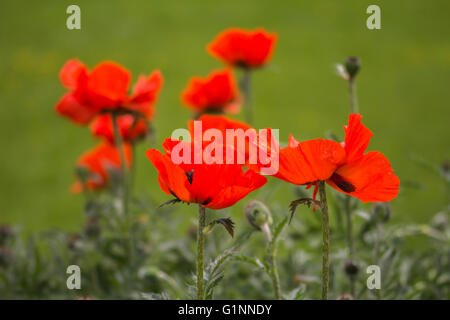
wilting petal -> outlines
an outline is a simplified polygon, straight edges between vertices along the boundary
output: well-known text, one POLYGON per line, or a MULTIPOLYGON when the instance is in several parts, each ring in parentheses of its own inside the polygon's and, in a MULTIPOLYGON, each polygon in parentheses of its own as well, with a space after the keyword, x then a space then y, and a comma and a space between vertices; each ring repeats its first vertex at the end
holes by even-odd
POLYGON ((86 66, 76 59, 71 59, 65 63, 59 74, 60 80, 62 84, 66 87, 70 89, 74 89, 77 87, 79 76, 82 74, 86 74, 87 70, 86 66))
POLYGON ((339 143, 329 140, 319 139, 301 142, 295 147, 287 147, 280 150, 279 157, 279 172, 274 176, 294 184, 300 185, 330 178, 334 171, 345 162, 345 152, 339 143))
POLYGON ((68 118, 74 122, 81 125, 85 125, 89 123, 93 119, 97 113, 97 111, 90 107, 80 104, 77 100, 72 93, 66 93, 61 99, 56 106, 55 110, 59 114, 63 116, 68 118))
POLYGON ((337 190, 355 197, 364 202, 390 201, 398 195, 400 181, 394 173, 389 162, 385 156, 378 152, 369 152, 358 160, 341 166, 331 178, 326 182, 337 190))
POLYGON ((369 144, 372 133, 368 128, 363 125, 361 121, 362 117, 360 114, 350 114, 349 119, 348 125, 344 126, 345 134, 345 139, 344 146, 347 156, 347 161, 350 162, 355 161, 362 157, 369 144))

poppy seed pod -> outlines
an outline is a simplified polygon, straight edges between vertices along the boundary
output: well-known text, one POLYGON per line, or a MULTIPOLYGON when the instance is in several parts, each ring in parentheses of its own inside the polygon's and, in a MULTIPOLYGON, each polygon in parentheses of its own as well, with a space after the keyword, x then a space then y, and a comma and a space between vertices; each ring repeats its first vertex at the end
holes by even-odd
POLYGON ((350 77, 350 79, 353 79, 359 71, 360 70, 361 64, 360 59, 356 57, 348 57, 345 62, 345 68, 347 72, 350 77))

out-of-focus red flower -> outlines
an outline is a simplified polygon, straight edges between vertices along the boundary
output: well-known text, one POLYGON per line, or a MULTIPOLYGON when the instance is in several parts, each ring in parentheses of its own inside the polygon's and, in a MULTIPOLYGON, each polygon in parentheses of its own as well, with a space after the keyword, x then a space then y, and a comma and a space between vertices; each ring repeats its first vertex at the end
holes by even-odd
POLYGON ((317 185, 317 181, 323 180, 338 191, 355 197, 364 202, 390 201, 396 197, 398 193, 400 181, 394 173, 388 160, 382 153, 373 151, 364 153, 373 133, 361 123, 362 116, 358 114, 350 114, 348 125, 344 127, 345 131, 345 141, 341 144, 334 141, 323 139, 310 140, 302 142, 297 141, 290 135, 289 146, 280 150, 279 155, 279 170, 276 177, 297 185, 317 185))
POLYGON ((148 119, 152 114, 152 108, 162 84, 162 78, 159 71, 153 72, 149 77, 141 76, 133 89, 131 96, 127 96, 131 80, 130 72, 115 62, 107 61, 100 63, 90 71, 78 59, 73 59, 66 62, 60 72, 60 79, 62 83, 70 92, 64 94, 56 106, 57 113, 68 118, 77 124, 86 125, 98 114, 102 112, 120 109, 126 112, 138 112, 148 119))
MULTIPOLYGON (((108 170, 115 170, 119 171, 121 166, 120 154, 118 149, 113 145, 105 141, 83 154, 77 161, 77 167, 84 167, 87 171, 88 175, 84 185, 81 181, 76 181, 72 187, 71 192, 78 193, 82 191, 84 187, 90 190, 100 190, 107 186, 110 179, 109 178, 108 170)), ((129 167, 132 162, 132 155, 131 146, 126 143, 123 145, 126 165, 129 167)))
MULTIPOLYGON (((117 122, 120 135, 121 133, 122 140, 128 142, 132 142, 140 139, 146 136, 148 131, 147 126, 147 122, 142 118, 136 117, 130 114, 125 114, 117 117, 117 122)), ((103 114, 98 116, 92 121, 90 125, 90 129, 94 136, 102 137, 109 141, 110 143, 114 144, 115 140, 114 134, 114 130, 112 120, 112 116, 109 114, 103 114)))
MULTIPOLYGON (((172 151, 176 145, 170 139, 166 139, 164 146, 166 154, 161 154, 158 150, 152 149, 148 150, 146 154, 157 170, 159 174, 158 179, 161 189, 167 194, 175 196, 178 200, 189 203, 197 203, 205 207, 216 209, 221 209, 231 206, 251 192, 259 188, 265 184, 267 179, 251 170, 243 171, 242 165, 234 164, 207 164, 203 163, 194 165, 194 161, 183 162, 176 164, 172 159, 172 151)), ((183 141, 178 143, 190 144, 190 157, 192 161, 195 156, 193 143, 183 141)))
POLYGON ((216 58, 230 65, 247 68, 255 68, 260 67, 268 63, 273 53, 277 38, 277 34, 268 32, 263 29, 257 29, 252 31, 235 28, 230 28, 218 34, 218 35, 207 47, 207 51, 216 58))
POLYGON ((138 79, 136 83, 133 88, 132 93, 124 105, 126 109, 142 114, 147 120, 151 120, 154 114, 154 106, 157 101, 159 92, 163 85, 163 78, 161 72, 158 70, 152 72, 148 77, 141 75, 138 79))
POLYGON ((239 107, 236 106, 239 104, 238 90, 232 73, 229 69, 225 69, 211 72, 205 79, 197 76, 190 79, 187 87, 182 91, 181 98, 182 101, 185 105, 199 113, 210 112, 219 112, 223 111, 228 112, 238 111, 239 107))

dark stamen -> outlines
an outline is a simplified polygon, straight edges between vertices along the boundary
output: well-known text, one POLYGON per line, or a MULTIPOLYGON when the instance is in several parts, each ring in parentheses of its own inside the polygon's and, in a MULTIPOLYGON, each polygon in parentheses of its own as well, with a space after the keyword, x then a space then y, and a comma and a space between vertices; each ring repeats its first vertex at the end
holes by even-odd
POLYGON ((347 193, 350 193, 355 191, 355 186, 350 183, 351 182, 346 181, 343 177, 338 174, 334 173, 331 179, 340 189, 347 193))
POLYGON ((189 171, 186 171, 185 173, 190 184, 192 184, 194 172, 194 169, 193 169, 189 171))

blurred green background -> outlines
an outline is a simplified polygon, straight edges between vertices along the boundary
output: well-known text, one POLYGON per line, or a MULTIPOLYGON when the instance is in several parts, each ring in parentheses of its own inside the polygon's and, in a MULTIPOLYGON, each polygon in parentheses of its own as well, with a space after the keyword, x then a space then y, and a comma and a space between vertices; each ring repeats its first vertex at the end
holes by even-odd
MULTIPOLYGON (((66 30, 66 8, 74 1, 2 1, 0 5, 0 137, 2 153, 0 167, 0 223, 20 224, 29 232, 55 227, 67 230, 77 230, 83 220, 83 197, 69 193, 75 160, 85 150, 95 145, 88 130, 74 125, 54 114, 54 106, 64 91, 58 80, 58 72, 67 59, 77 57, 91 67, 105 59, 115 60, 130 69, 135 77, 159 67, 166 79, 160 97, 154 124, 158 135, 158 144, 176 128, 185 127, 191 112, 180 105, 179 93, 193 74, 203 75, 222 65, 206 53, 205 46, 219 31, 232 26, 247 28, 263 27, 280 35, 271 66, 254 74, 255 126, 279 128, 282 141, 292 132, 299 140, 323 137, 327 129, 343 136, 342 126, 347 122, 348 100, 346 82, 334 74, 333 65, 351 55, 359 56, 364 64, 358 79, 360 110, 364 117, 364 122, 374 133, 369 149, 382 151, 390 160, 402 183, 401 194, 392 203, 395 220, 409 222, 425 222, 445 204, 445 190, 433 174, 410 160, 412 154, 438 164, 449 158, 450 42, 450 2, 446 0, 429 2, 419 0, 399 1, 265 1, 151 1, 75 1, 81 8, 82 30, 66 30), (366 7, 371 4, 380 4, 382 29, 370 31, 366 27, 366 7)), ((162 202, 169 198, 158 189, 155 171, 143 153, 149 146, 142 143, 137 152, 137 190, 151 195, 162 202)), ((289 186, 282 184, 273 198, 287 209, 288 201, 295 199, 289 186)), ((180 214, 195 214, 195 207, 178 206, 180 214)), ((233 209, 237 215, 247 199, 233 209)))

